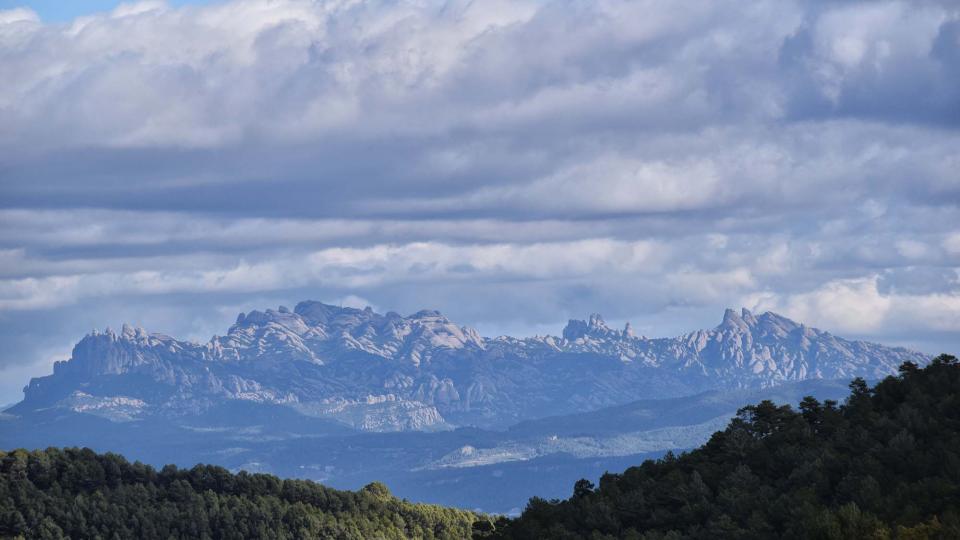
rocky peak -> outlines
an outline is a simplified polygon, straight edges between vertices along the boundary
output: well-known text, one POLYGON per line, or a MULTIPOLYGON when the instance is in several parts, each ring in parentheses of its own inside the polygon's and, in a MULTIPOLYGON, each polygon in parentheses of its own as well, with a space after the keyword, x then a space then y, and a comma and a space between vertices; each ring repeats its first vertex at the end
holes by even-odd
POLYGON ((438 321, 449 322, 449 320, 440 312, 436 310, 431 310, 425 309, 417 312, 409 317, 411 319, 417 321, 438 321))
POLYGON ((562 332, 563 338, 568 341, 574 341, 586 335, 589 331, 589 327, 585 321, 573 319, 570 319, 562 332))
POLYGON ((70 361, 56 363, 55 372, 69 373, 80 375, 82 379, 104 375, 113 375, 151 368, 168 359, 181 359, 194 357, 189 344, 179 342, 163 334, 149 334, 144 329, 124 324, 119 333, 108 328, 104 332, 94 331, 84 337, 73 348, 70 361))
POLYGON ((722 331, 736 330, 741 332, 786 334, 802 326, 798 323, 778 314, 768 311, 756 316, 746 308, 742 308, 739 314, 734 310, 729 308, 725 310, 722 322, 716 329, 722 331))
POLYGON ((780 335, 784 335, 802 327, 802 325, 790 319, 772 312, 765 312, 756 319, 756 326, 763 331, 773 333, 780 335))
POLYGON ((145 329, 141 327, 133 327, 125 323, 124 323, 119 337, 127 340, 140 342, 144 342, 148 340, 149 336, 145 329))
POLYGON ((345 310, 349 310, 351 308, 344 308, 323 303, 316 301, 304 301, 298 303, 294 309, 294 313, 300 316, 310 324, 315 325, 320 324, 324 325, 328 324, 345 310))
POLYGON ((173 339, 162 334, 151 334, 141 327, 136 327, 123 323, 118 333, 108 326, 102 331, 94 330, 85 336, 77 344, 74 349, 87 347, 98 348, 104 348, 126 346, 155 346, 162 343, 175 341, 173 339))
MULTIPOLYGON (((224 343, 225 347, 233 346, 235 350, 241 347, 287 351, 293 346, 305 353, 307 348, 317 357, 335 358, 342 351, 361 351, 386 358, 408 360, 415 364, 430 358, 436 350, 462 348, 470 345, 483 350, 486 341, 473 329, 457 326, 437 310, 422 310, 405 317, 391 311, 384 315, 375 312, 369 306, 362 310, 349 307, 340 307, 313 301, 298 303, 292 313, 282 308, 276 311, 254 312, 238 317, 238 324, 231 328, 230 336, 236 338, 232 344, 224 343)), ((243 351, 238 350, 235 356, 243 356, 243 351)))
POLYGON ((608 332, 610 329, 606 324, 602 316, 598 313, 594 313, 590 315, 588 323, 589 328, 594 331, 604 332, 608 332))
POLYGON ((575 341, 586 336, 597 337, 604 337, 612 332, 600 314, 596 313, 590 315, 587 321, 571 319, 563 330, 563 338, 569 341, 575 341))
POLYGON ((733 309, 727 308, 725 311, 721 324, 716 329, 720 331, 731 331, 748 332, 750 327, 747 321, 733 309))

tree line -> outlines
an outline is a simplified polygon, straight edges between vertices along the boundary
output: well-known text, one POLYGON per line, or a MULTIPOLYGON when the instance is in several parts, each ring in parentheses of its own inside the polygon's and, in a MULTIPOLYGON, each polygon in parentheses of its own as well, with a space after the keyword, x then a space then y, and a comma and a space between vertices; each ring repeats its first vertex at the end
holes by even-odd
POLYGON ((715 433, 704 446, 689 452, 643 463, 618 474, 604 474, 596 485, 586 480, 577 481, 569 500, 531 499, 519 519, 478 523, 474 538, 529 539, 642 539, 646 540, 791 538, 798 539, 960 539, 960 365, 955 357, 942 354, 923 369, 912 363, 902 364, 899 375, 889 377, 870 388, 862 378, 853 380, 845 404, 805 397, 797 409, 768 401, 742 408, 724 431, 715 433))
POLYGON ((0 451, 0 538, 49 539, 212 539, 382 539, 469 539, 474 521, 487 519, 471 512, 433 505, 415 504, 394 498, 383 484, 373 483, 356 492, 335 490, 307 480, 283 480, 268 474, 231 473, 222 467, 201 464, 186 470, 169 465, 159 470, 138 462, 131 463, 117 454, 98 454, 87 448, 50 449, 35 451, 0 451))

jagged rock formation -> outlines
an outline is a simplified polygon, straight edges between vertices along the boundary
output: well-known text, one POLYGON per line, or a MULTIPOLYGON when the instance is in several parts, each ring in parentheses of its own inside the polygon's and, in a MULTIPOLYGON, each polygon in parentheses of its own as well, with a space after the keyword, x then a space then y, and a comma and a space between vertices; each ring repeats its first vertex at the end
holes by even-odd
POLYGON ((629 324, 622 330, 610 329, 598 314, 585 321, 571 320, 560 336, 482 338, 475 330, 454 324, 437 311, 423 310, 407 317, 303 301, 292 311, 284 307, 241 314, 225 336, 215 336, 203 345, 124 326, 120 332, 93 332, 77 344, 69 361, 57 362, 52 375, 31 380, 23 402, 11 409, 19 414, 43 408, 58 407, 124 421, 159 415, 167 418, 194 415, 226 400, 288 406, 305 415, 333 419, 366 431, 431 430, 460 425, 505 426, 523 419, 595 409, 643 398, 684 396, 707 389, 758 388, 811 378, 878 378, 894 372, 903 361, 926 362, 925 355, 908 350, 843 339, 772 313, 726 312, 720 326, 674 338, 649 338, 635 335, 629 324))
POLYGON ((629 325, 622 331, 610 330, 598 314, 591 315, 589 322, 571 321, 563 331, 564 341, 559 350, 595 352, 617 357, 626 362, 639 362, 649 366, 666 368, 679 373, 694 373, 717 379, 733 387, 774 385, 782 382, 809 379, 847 379, 855 377, 879 378, 895 372, 900 363, 908 360, 921 363, 924 355, 900 348, 892 348, 861 341, 849 341, 770 312, 756 316, 744 307, 740 314, 731 309, 725 311, 721 324, 713 329, 696 331, 677 338, 651 339, 633 336, 629 325))

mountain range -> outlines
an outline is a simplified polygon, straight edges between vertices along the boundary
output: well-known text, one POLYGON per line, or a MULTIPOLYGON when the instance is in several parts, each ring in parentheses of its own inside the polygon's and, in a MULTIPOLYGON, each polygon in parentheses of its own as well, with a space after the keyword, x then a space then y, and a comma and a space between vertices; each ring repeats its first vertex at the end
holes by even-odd
POLYGON ((498 429, 525 419, 603 408, 643 398, 677 397, 713 389, 761 388, 804 379, 879 378, 891 373, 904 361, 925 362, 926 356, 917 352, 844 339, 769 312, 756 316, 746 310, 727 310, 719 326, 673 338, 649 338, 635 335, 628 324, 623 330, 610 329, 596 313, 587 320, 571 320, 559 336, 485 338, 472 328, 456 325, 437 311, 423 310, 409 316, 333 306, 317 302, 301 302, 292 311, 284 307, 240 314, 224 336, 215 336, 206 343, 194 343, 124 325, 121 331, 91 332, 75 346, 70 360, 56 363, 52 375, 31 380, 13 414, 52 406, 126 422, 153 416, 178 417, 195 415, 227 399, 290 407, 305 416, 330 419, 362 431, 434 430, 467 425, 498 429))
POLYGON ((302 301, 292 311, 283 307, 241 314, 226 333, 201 344, 129 327, 90 333, 76 345, 69 360, 55 363, 53 374, 31 380, 22 401, 0 414, 0 447, 88 446, 101 451, 114 451, 155 465, 213 463, 231 468, 315 479, 336 487, 354 489, 376 480, 386 482, 399 497, 497 512, 518 511, 529 496, 560 497, 578 477, 593 477, 672 450, 696 447, 725 425, 741 406, 765 398, 793 404, 805 395, 838 400, 853 376, 874 380, 896 372, 903 361, 925 364, 929 358, 915 351, 844 339, 775 314, 727 310, 719 326, 668 339, 636 336, 630 327, 611 329, 599 315, 569 322, 559 336, 487 338, 430 310, 407 316, 302 301))

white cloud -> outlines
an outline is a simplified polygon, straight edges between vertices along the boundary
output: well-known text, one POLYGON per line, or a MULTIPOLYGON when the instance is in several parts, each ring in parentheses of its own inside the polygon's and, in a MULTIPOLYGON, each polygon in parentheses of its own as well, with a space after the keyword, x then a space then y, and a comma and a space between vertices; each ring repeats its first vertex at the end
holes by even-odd
MULTIPOLYGON (((334 132, 375 137, 385 129, 406 134, 443 134, 466 125, 494 131, 522 130, 559 121, 574 129, 631 118, 634 127, 699 125, 735 112, 749 119, 771 119, 784 113, 777 50, 804 25, 804 2, 761 1, 746 9, 740 2, 693 2, 680 13, 667 2, 606 2, 574 8, 557 3, 519 2, 312 2, 304 0, 239 0, 207 6, 172 9, 163 2, 149 1, 121 5, 111 13, 84 17, 69 25, 35 25, 28 36, 8 23, 0 29, 6 84, 0 91, 0 103, 18 105, 2 113, 9 133, 18 132, 20 141, 56 147, 80 145, 213 147, 237 143, 253 133, 267 134, 274 140, 320 136, 334 132), (740 85, 724 78, 745 79, 740 85)), ((829 86, 842 86, 845 73, 870 59, 879 70, 889 62, 925 58, 948 12, 934 5, 920 10, 899 1, 825 9, 814 21, 814 49, 809 69, 829 86)), ((32 10, 5 10, 0 21, 37 21, 32 10)))
POLYGON ((945 236, 942 242, 943 248, 951 254, 956 255, 960 255, 960 232, 955 232, 949 234, 945 236))
POLYGON ((137 15, 162 10, 167 8, 167 3, 161 0, 145 0, 140 2, 123 3, 119 5, 110 12, 111 18, 119 18, 137 15))
POLYGON ((392 282, 417 282, 472 279, 556 279, 612 273, 650 272, 658 268, 667 248, 648 241, 625 242, 602 239, 520 245, 512 244, 458 245, 424 242, 396 245, 385 244, 362 248, 329 248, 311 252, 282 255, 255 263, 241 261, 226 265, 207 260, 208 266, 194 270, 182 270, 203 260, 183 256, 164 261, 155 259, 141 261, 142 269, 133 268, 123 273, 108 270, 111 264, 107 260, 99 272, 10 279, 0 279, 0 310, 43 309, 73 303, 85 298, 137 294, 252 292, 289 289, 314 284, 333 285, 343 287, 370 287, 392 282))
POLYGON ((926 244, 916 240, 904 239, 896 242, 895 246, 898 252, 904 257, 911 259, 919 259, 923 257, 929 252, 926 244))
POLYGON ((844 86, 866 73, 894 76, 898 63, 925 59, 932 46, 945 19, 945 12, 938 7, 910 5, 904 2, 885 1, 881 2, 854 4, 827 11, 816 21, 813 40, 814 52, 812 71, 822 84, 821 90, 834 101, 838 100, 844 86))
POLYGON ((527 185, 481 190, 471 198, 471 202, 484 207, 498 203, 533 208, 543 207, 559 211, 595 211, 606 212, 669 211, 718 206, 726 202, 723 186, 716 167, 708 161, 697 161, 686 163, 649 162, 617 156, 600 156, 594 161, 576 164, 527 185))
POLYGON ((0 10, 0 25, 12 24, 15 23, 39 23, 40 21, 39 16, 31 9, 24 7, 17 8, 6 10, 0 10))
POLYGON ((915 294, 883 294, 878 287, 879 275, 831 281, 811 291, 788 295, 762 293, 746 296, 743 303, 759 310, 770 310, 780 312, 811 325, 837 332, 849 332, 864 335, 876 334, 895 325, 900 332, 907 330, 918 332, 938 331, 945 332, 960 332, 960 291, 921 295, 915 294))
POLYGON ((359 309, 364 309, 368 307, 375 311, 379 311, 377 306, 364 298, 356 295, 347 295, 330 301, 330 303, 344 307, 349 307, 359 309))
POLYGON ((676 272, 667 273, 663 278, 664 284, 671 289, 672 297, 695 303, 708 304, 723 304, 734 294, 739 291, 748 291, 756 288, 757 282, 748 268, 735 268, 728 271, 708 271, 689 269, 683 269, 676 272))
MULTIPOLYGON (((663 319, 680 332, 696 326, 685 319, 740 303, 777 309, 811 324, 883 340, 893 333, 914 332, 917 341, 955 330, 960 259, 957 96, 960 75, 953 44, 960 15, 950 2, 841 2, 762 0, 547 2, 237 0, 185 7, 145 1, 60 24, 45 24, 29 9, 0 11, 0 318, 0 337, 18 337, 28 321, 67 313, 93 323, 120 310, 135 319, 161 303, 165 314, 146 319, 192 336, 220 326, 197 323, 198 316, 229 322, 229 310, 312 297, 393 308, 448 308, 491 327, 543 328, 596 309, 623 318, 640 312, 651 335, 663 319)), ((38 356, 25 349, 0 353, 0 366, 38 356)))
POLYGON ((814 291, 801 293, 784 297, 762 295, 747 303, 752 305, 755 309, 777 311, 809 324, 825 328, 858 333, 870 333, 880 327, 892 305, 891 299, 880 294, 877 289, 877 275, 872 277, 833 281, 827 283, 814 291))

